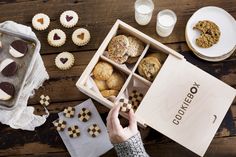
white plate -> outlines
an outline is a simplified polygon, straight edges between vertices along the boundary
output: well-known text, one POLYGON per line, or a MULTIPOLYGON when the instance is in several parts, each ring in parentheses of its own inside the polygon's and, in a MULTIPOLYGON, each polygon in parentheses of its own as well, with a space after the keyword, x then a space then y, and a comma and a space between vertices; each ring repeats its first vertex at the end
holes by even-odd
POLYGON ((185 37, 186 35, 186 42, 188 39, 188 44, 194 52, 199 54, 196 56, 203 56, 207 58, 216 58, 221 57, 226 58, 222 56, 226 56, 230 57, 227 55, 234 50, 236 46, 236 22, 234 18, 227 12, 221 8, 212 6, 207 6, 209 7, 204 7, 195 12, 191 17, 188 22, 186 26, 185 37), (195 26, 197 22, 202 20, 209 20, 213 22, 219 26, 221 33, 220 39, 219 39, 218 43, 209 48, 202 48, 196 45, 195 41, 197 37, 199 37, 200 33, 198 30, 194 30, 193 27, 195 26))
POLYGON ((192 47, 191 46, 189 42, 189 40, 187 36, 186 37, 185 35, 187 44, 189 47, 193 52, 196 56, 202 59, 207 61, 216 62, 221 61, 226 59, 232 55, 236 49, 236 45, 233 49, 233 50, 221 56, 217 57, 208 57, 203 55, 199 53, 192 47))

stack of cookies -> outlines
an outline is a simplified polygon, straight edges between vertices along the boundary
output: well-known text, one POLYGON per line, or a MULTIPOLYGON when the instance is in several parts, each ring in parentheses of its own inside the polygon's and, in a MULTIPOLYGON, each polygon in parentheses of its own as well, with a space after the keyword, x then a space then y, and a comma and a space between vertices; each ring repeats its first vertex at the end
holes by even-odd
POLYGON ((136 62, 142 53, 144 49, 144 45, 143 42, 136 38, 131 36, 120 35, 116 35, 118 36, 113 37, 108 46, 108 52, 107 57, 115 62, 119 64, 128 63, 130 63, 131 64, 136 62))
POLYGON ((99 61, 93 70, 93 77, 94 81, 102 95, 104 96, 102 97, 108 98, 112 96, 117 96, 120 90, 123 86, 125 82, 125 79, 124 74, 121 73, 115 70, 114 69, 112 65, 104 61, 99 61))

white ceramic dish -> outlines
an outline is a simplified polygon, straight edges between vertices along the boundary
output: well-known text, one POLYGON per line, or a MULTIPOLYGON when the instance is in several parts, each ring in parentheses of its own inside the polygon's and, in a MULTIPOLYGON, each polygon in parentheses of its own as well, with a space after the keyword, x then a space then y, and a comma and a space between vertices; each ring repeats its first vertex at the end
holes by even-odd
POLYGON ((222 60, 227 58, 233 53, 236 46, 236 22, 234 18, 227 12, 221 8, 212 6, 207 6, 209 7, 204 7, 195 12, 191 17, 187 23, 185 33, 186 41, 189 46, 194 52, 198 57, 201 56, 200 58, 210 61, 217 61, 222 60), (201 33, 197 30, 192 29, 196 23, 202 20, 209 20, 215 23, 219 26, 221 33, 220 39, 218 43, 209 48, 202 48, 196 45, 195 41, 196 39, 200 34, 201 33))

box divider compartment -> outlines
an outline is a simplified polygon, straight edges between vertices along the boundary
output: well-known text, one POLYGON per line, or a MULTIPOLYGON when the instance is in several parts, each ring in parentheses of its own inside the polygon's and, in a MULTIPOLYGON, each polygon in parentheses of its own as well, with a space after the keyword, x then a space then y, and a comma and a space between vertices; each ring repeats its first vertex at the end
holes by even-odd
POLYGON ((132 73, 129 69, 123 66, 122 66, 119 64, 115 62, 103 55, 101 55, 101 59, 104 60, 109 63, 115 68, 120 70, 126 74, 129 75, 132 73))
POLYGON ((143 58, 146 54, 149 48, 150 48, 150 44, 147 44, 144 50, 136 63, 133 69, 132 68, 132 72, 133 74, 136 70, 138 66, 138 65, 143 58))

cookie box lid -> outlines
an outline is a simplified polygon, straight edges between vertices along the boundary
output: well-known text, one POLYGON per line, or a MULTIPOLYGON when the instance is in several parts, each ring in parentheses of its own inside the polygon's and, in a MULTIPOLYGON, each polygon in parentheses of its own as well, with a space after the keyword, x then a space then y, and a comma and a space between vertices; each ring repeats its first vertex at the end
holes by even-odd
POLYGON ((180 144, 199 155, 203 156, 221 123, 236 95, 236 90, 228 85, 207 73, 185 60, 181 60, 172 55, 169 55, 162 67, 156 78, 147 92, 135 114, 137 115, 138 120, 160 132, 180 144))

